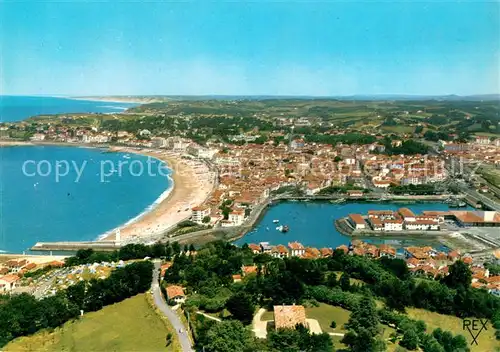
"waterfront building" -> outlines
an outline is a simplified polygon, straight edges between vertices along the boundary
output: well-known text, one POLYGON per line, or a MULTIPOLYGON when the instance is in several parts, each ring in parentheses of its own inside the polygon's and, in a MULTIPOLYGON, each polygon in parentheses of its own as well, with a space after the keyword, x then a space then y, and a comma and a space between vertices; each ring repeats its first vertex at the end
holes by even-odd
POLYGON ((203 223, 203 219, 207 216, 210 216, 211 212, 211 211, 210 207, 206 206, 200 206, 192 208, 192 213, 191 217, 192 221, 196 223, 201 224, 203 223))
POLYGON ((356 229, 365 229, 366 227, 366 223, 362 216, 359 214, 349 214, 349 218, 348 219, 351 225, 356 229))
POLYGON ((230 213, 228 219, 230 223, 231 221, 232 226, 239 226, 243 223, 245 215, 245 211, 242 209, 237 209, 239 210, 234 210, 230 213))
POLYGON ((412 222, 416 221, 415 216, 415 215, 410 209, 406 208, 401 208, 398 210, 398 214, 401 215, 404 221, 412 222))
POLYGON ((396 219, 392 220, 386 219, 388 220, 384 220, 384 231, 402 231, 403 229, 403 220, 401 219, 396 219))
POLYGON ((248 246, 252 251, 255 254, 257 254, 261 252, 261 247, 259 245, 252 243, 250 244, 248 244, 248 246))
POLYGON ((287 248, 283 245, 278 245, 271 248, 271 255, 276 258, 285 258, 289 256, 289 252, 287 248))
POLYGON ((262 253, 266 253, 270 254, 272 249, 271 244, 270 246, 269 242, 261 242, 260 245, 261 251, 262 253))
POLYGON ((165 148, 167 144, 167 142, 165 138, 161 137, 153 137, 155 138, 151 138, 151 143, 153 148, 165 148))
POLYGON ((290 255, 293 256, 299 256, 299 257, 303 256, 305 252, 305 248, 301 243, 297 242, 290 242, 292 243, 288 243, 288 247, 290 250, 290 255))

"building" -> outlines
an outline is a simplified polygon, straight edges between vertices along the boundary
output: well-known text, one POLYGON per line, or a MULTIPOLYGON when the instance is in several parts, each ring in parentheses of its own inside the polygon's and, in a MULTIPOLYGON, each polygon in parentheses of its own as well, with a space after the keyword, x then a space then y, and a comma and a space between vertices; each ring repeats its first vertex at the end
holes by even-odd
POLYGON ((184 302, 185 300, 184 288, 180 286, 174 285, 169 285, 171 286, 167 286, 166 290, 167 296, 168 299, 174 301, 178 304, 184 302))
POLYGON ((288 247, 290 250, 290 255, 293 256, 298 256, 300 257, 304 255, 305 253, 305 248, 301 243, 297 242, 290 242, 292 243, 288 243, 288 247))
POLYGON ((10 292, 16 288, 17 284, 20 279, 19 276, 13 274, 9 274, 0 278, 0 292, 10 292))
POLYGON ((490 138, 487 136, 476 136, 475 141, 476 144, 487 145, 491 144, 490 143, 490 138))
POLYGON ((298 324, 302 325, 307 327, 305 310, 304 306, 300 305, 283 305, 279 306, 273 306, 274 316, 274 324, 276 330, 284 328, 289 329, 295 329, 298 324))
POLYGON ((398 211, 398 215, 399 213, 402 217, 404 221, 412 222, 416 221, 415 215, 410 209, 406 208, 400 208, 398 211))
POLYGON ((396 219, 392 220, 391 220, 388 219, 383 221, 384 227, 384 231, 402 231, 403 229, 403 220, 396 219))
POLYGON ((45 134, 39 133, 35 133, 30 139, 33 141, 41 141, 45 140, 45 134))
POLYGON ((152 147, 157 148, 165 148, 167 145, 167 141, 165 138, 161 137, 155 137, 151 139, 151 141, 152 147))
POLYGON ((359 214, 349 214, 348 220, 351 225, 356 229, 366 229, 366 223, 362 216, 359 214))
POLYGON ((252 251, 255 254, 259 254, 261 252, 261 248, 260 245, 255 244, 251 243, 252 244, 248 244, 248 246, 252 251))
POLYGON ((192 213, 191 217, 192 221, 198 223, 198 224, 202 224, 205 217, 210 216, 211 210, 209 207, 205 206, 198 206, 200 207, 196 207, 192 208, 192 213))
POLYGON ((260 242, 260 246, 262 254, 263 253, 271 253, 272 248, 269 242, 260 242))
POLYGON ((228 219, 233 225, 234 226, 239 226, 243 223, 245 215, 245 211, 243 210, 234 210, 230 213, 229 214, 228 219))
POLYGON ((363 191, 361 190, 348 190, 347 193, 349 197, 362 197, 363 195, 363 191))
POLYGON ((373 218, 369 218, 369 222, 371 226, 374 231, 381 231, 384 229, 384 225, 382 221, 379 218, 375 217, 371 217, 373 218))
POLYGON ((284 258, 289 256, 289 252, 287 248, 283 245, 278 245, 274 247, 273 247, 271 251, 271 255, 276 258, 284 258))

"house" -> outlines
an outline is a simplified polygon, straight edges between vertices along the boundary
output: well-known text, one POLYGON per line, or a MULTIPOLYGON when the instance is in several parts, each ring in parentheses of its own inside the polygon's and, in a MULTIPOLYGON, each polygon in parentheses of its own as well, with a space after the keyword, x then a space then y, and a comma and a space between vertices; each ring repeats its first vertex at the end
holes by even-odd
POLYGON ((239 282, 243 281, 242 280, 242 278, 240 274, 234 274, 236 275, 232 275, 233 281, 234 283, 239 282))
POLYGON ((366 223, 362 216, 359 214, 349 214, 348 220, 351 225, 356 229, 365 229, 366 227, 366 223))
POLYGON ((178 304, 184 302, 185 300, 184 288, 180 286, 175 285, 171 285, 166 287, 167 298, 174 301, 178 304))
POLYGON ((284 258, 289 256, 289 253, 287 248, 283 245, 278 245, 274 247, 273 247, 271 251, 271 255, 276 258, 284 258))
POLYGON ((306 319, 306 315, 304 306, 300 305, 282 305, 273 307, 274 315, 274 324, 276 330, 284 328, 293 329, 299 324, 307 327, 306 319))
POLYGON ((396 256, 396 249, 390 246, 385 244, 381 244, 379 247, 379 257, 384 257, 395 258, 396 256))
POLYGON ((245 211, 243 210, 233 210, 229 215, 228 220, 233 223, 234 226, 240 226, 243 222, 245 215, 245 211))
POLYGON ((272 248, 269 242, 260 242, 260 246, 261 250, 262 253, 266 253, 270 254, 272 249, 272 248))
POLYGON ((290 242, 292 243, 288 243, 288 247, 290 250, 290 255, 293 256, 299 256, 299 257, 303 256, 305 252, 305 248, 301 243, 297 242, 290 242))
POLYGON ((259 254, 261 252, 261 248, 260 245, 255 244, 251 243, 252 244, 248 244, 248 246, 252 251, 255 254, 259 254))
POLYGON ((34 133, 32 137, 30 139, 33 141, 41 141, 45 140, 45 134, 39 133, 34 133))
POLYGON ((336 250, 340 250, 344 252, 346 255, 349 251, 349 247, 345 245, 341 245, 337 247, 336 246, 336 250))
POLYGON ((165 272, 172 266, 172 262, 167 262, 163 264, 162 263, 160 270, 161 268, 161 277, 162 279, 165 275, 165 272))
POLYGON ((2 277, 0 277, 0 292, 10 292, 14 289, 16 288, 17 283, 20 279, 19 276, 13 274, 9 274, 2 277))
POLYGON ((257 272, 257 266, 253 265, 249 266, 242 266, 243 277, 251 274, 256 274, 257 272))
POLYGON ((200 224, 202 224, 205 217, 210 216, 211 211, 210 207, 206 206, 198 206, 200 207, 196 207, 192 208, 192 213, 191 217, 193 222, 200 224))
POLYGON ((332 255, 333 253, 333 249, 331 248, 321 248, 320 251, 322 257, 328 257, 332 255))

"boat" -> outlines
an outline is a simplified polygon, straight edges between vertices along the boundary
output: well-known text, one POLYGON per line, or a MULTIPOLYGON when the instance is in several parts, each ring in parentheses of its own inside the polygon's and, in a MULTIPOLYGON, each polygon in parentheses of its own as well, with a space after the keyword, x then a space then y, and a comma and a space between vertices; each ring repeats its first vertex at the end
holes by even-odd
POLYGON ((279 220, 273 220, 273 223, 279 223, 279 220))
POLYGON ((123 156, 123 158, 128 159, 130 159, 130 155, 127 154, 123 156))
POLYGON ((285 225, 281 225, 281 226, 276 227, 276 230, 281 231, 279 232, 285 233, 289 231, 289 226, 285 225))

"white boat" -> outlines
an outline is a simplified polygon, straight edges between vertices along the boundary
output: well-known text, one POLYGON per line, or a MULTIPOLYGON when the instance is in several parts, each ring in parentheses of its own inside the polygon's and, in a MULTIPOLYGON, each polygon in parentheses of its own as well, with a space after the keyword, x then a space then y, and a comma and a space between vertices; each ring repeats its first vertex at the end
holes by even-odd
POLYGON ((279 220, 273 220, 273 223, 279 223, 279 220))
POLYGON ((128 159, 130 159, 130 155, 127 154, 123 156, 123 158, 128 159))
POLYGON ((279 226, 277 227, 276 228, 277 231, 282 231, 283 227, 284 226, 279 226))

